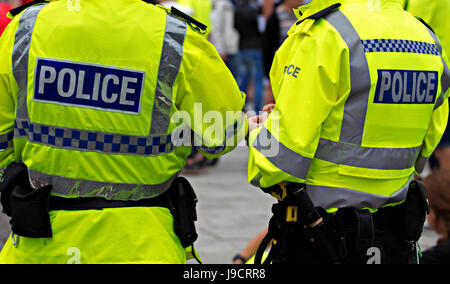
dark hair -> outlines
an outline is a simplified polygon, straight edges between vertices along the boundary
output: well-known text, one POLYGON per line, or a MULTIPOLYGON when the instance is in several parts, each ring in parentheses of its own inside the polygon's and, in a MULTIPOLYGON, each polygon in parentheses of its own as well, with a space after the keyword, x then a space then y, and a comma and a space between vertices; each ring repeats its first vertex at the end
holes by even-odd
POLYGON ((424 179, 423 182, 428 193, 429 203, 430 201, 430 206, 435 213, 437 219, 444 221, 447 231, 450 232, 450 170, 445 170, 441 169, 433 172, 424 179))

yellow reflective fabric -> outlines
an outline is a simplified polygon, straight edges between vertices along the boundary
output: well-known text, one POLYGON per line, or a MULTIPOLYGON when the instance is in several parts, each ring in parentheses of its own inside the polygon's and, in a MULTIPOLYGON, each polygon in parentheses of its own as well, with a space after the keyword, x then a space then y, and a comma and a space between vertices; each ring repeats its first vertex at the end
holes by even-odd
POLYGON ((283 181, 305 182, 311 196, 318 206, 376 208, 401 201, 405 197, 407 186, 419 155, 428 155, 420 148, 434 148, 443 133, 448 115, 448 104, 438 98, 447 87, 444 74, 443 60, 428 29, 409 14, 394 0, 369 1, 355 0, 351 1, 315 1, 299 8, 299 24, 292 27, 288 38, 276 54, 271 71, 271 80, 276 106, 263 127, 250 133, 249 181, 265 188, 283 181), (414 70, 428 72, 430 80, 429 86, 435 88, 436 95, 426 104, 404 96, 396 89, 390 94, 381 92, 380 86, 387 86, 390 76, 401 76, 410 91, 411 79, 420 74, 414 70), (309 17, 339 2, 340 7, 317 20, 309 17), (267 136, 272 146, 280 150, 271 153, 260 139, 267 136), (387 96, 397 93, 397 97, 388 101, 387 96))
POLYGON ((40 238, 36 239, 16 236, 17 247, 13 245, 11 235, 0 254, 0 263, 21 263, 82 264, 109 263, 186 263, 185 251, 173 231, 173 218, 168 209, 155 207, 149 208, 121 208, 98 210, 72 211, 50 211, 53 234, 53 238, 40 238))

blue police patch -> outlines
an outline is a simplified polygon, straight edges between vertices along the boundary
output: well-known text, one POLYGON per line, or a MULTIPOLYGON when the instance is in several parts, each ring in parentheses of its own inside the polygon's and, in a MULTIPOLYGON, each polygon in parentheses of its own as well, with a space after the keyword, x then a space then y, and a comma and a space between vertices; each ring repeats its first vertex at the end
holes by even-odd
POLYGON ((135 114, 139 114, 143 89, 145 72, 142 71, 102 65, 80 62, 73 62, 51 59, 37 58, 34 81, 34 101, 81 107, 91 108, 109 111, 114 111, 135 114))
POLYGON ((400 70, 378 70, 378 81, 373 103, 398 104, 434 104, 437 95, 438 85, 438 72, 434 71, 422 71, 400 70))

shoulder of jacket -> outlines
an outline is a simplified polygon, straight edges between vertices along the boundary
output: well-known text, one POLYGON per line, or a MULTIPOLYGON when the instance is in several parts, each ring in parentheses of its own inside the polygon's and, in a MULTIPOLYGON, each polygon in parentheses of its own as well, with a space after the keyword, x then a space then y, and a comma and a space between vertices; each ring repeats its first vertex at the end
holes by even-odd
POLYGON ((11 17, 15 17, 16 16, 22 12, 26 9, 32 6, 39 4, 48 4, 49 2, 50 1, 40 0, 36 0, 29 2, 21 6, 15 8, 9 11, 9 15, 11 15, 11 17))
POLYGON ((176 8, 172 6, 170 9, 161 5, 155 5, 158 7, 164 10, 170 15, 180 20, 185 22, 190 26, 197 32, 201 34, 205 34, 207 30, 208 27, 204 24, 195 19, 176 8))
POLYGON ((297 21, 296 25, 300 25, 303 21, 310 19, 317 21, 317 20, 322 18, 336 10, 341 6, 341 3, 337 2, 335 3, 317 11, 312 10, 314 11, 309 10, 305 11, 305 13, 301 15, 300 19, 297 21))

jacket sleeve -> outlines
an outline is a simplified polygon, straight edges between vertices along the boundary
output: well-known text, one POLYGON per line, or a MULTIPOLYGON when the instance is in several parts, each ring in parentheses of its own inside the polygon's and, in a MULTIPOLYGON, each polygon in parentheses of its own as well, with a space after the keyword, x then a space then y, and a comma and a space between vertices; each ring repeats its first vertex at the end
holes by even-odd
POLYGON ((283 181, 298 182, 304 182, 307 177, 308 171, 317 149, 321 133, 322 125, 338 102, 340 82, 345 80, 345 72, 341 70, 341 65, 345 53, 348 62, 348 53, 343 52, 343 45, 338 43, 338 39, 336 35, 323 29, 310 30, 307 36, 303 35, 299 36, 297 32, 291 34, 276 53, 271 70, 271 83, 276 105, 263 126, 251 132, 249 142, 249 155, 248 176, 249 182, 256 186, 267 187, 277 184, 283 181))
POLYGON ((193 145, 207 157, 212 158, 222 155, 234 149, 245 136, 247 126, 246 117, 242 111, 245 103, 245 96, 239 89, 231 73, 217 52, 213 45, 196 34, 188 33, 184 45, 183 63, 185 67, 180 79, 179 98, 180 98, 179 111, 186 114, 190 121, 190 128, 193 133, 193 145))
POLYGON ((443 74, 441 78, 441 92, 443 95, 442 104, 436 108, 433 112, 431 122, 424 140, 422 148, 421 153, 415 165, 415 169, 416 173, 421 173, 425 166, 428 159, 434 151, 438 145, 445 131, 448 126, 449 112, 450 79, 450 72, 448 60, 444 49, 442 57, 444 66, 443 74))
POLYGON ((0 39, 0 117, 0 177, 1 175, 1 171, 13 161, 15 160, 13 141, 15 114, 15 100, 14 95, 17 91, 17 85, 13 77, 12 68, 12 52, 14 41, 15 30, 17 25, 16 21, 13 21, 5 30, 0 39))

